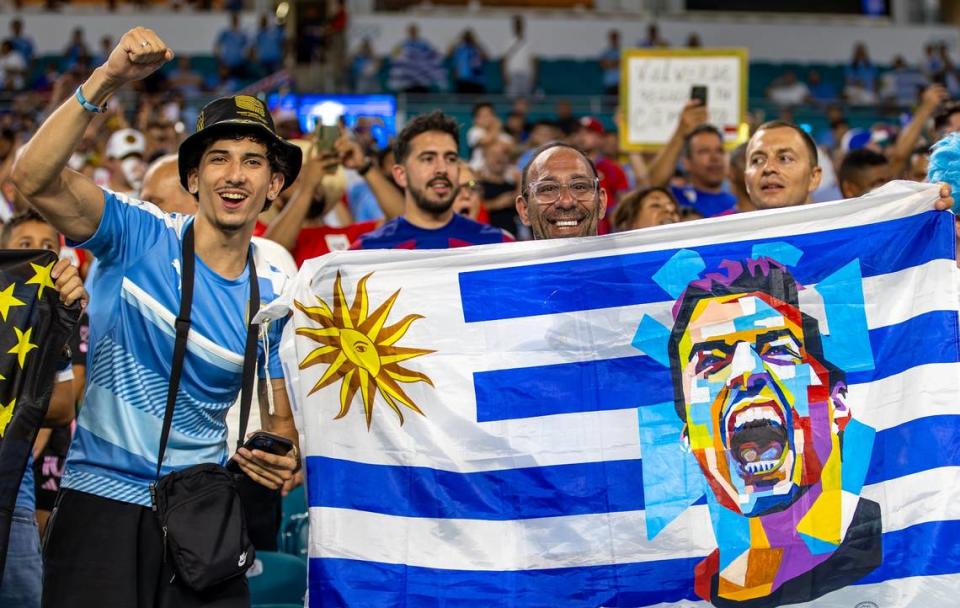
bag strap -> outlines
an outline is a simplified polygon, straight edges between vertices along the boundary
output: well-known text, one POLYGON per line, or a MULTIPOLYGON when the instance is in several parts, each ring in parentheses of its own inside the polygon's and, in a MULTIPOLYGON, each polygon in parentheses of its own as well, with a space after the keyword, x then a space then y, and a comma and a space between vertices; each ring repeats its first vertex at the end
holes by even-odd
POLYGON ((247 323, 248 327, 244 357, 240 405, 240 422, 237 446, 237 450, 243 445, 245 437, 251 407, 254 379, 256 373, 257 353, 257 341, 260 326, 252 322, 260 307, 260 301, 258 280, 251 248, 251 252, 248 259, 250 282, 250 296, 247 323))
MULTIPOLYGON (((156 476, 159 479, 171 427, 176 398, 179 387, 186 350, 188 333, 191 326, 191 310, 193 297, 195 266, 193 223, 190 223, 185 230, 182 243, 182 265, 180 310, 175 322, 176 335, 166 404, 161 434, 156 476)), ((255 373, 258 326, 253 323, 253 319, 260 307, 259 286, 251 247, 248 257, 250 292, 241 394, 240 431, 238 446, 242 444, 246 429, 252 401, 253 375, 255 373)))

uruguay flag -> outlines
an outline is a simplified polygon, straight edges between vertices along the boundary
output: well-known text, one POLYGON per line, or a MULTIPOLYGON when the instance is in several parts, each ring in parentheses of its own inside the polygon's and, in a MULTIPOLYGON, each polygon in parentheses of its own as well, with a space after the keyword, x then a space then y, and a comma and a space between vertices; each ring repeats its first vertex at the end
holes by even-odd
POLYGON ((786 605, 849 608, 953 605, 960 590, 960 438, 957 272, 953 216, 932 210, 936 187, 897 181, 861 199, 727 217, 587 239, 505 244, 444 251, 338 251, 306 263, 286 304, 294 315, 281 351, 305 446, 310 521, 309 606, 508 606, 521 607, 676 606, 760 607, 786 605))

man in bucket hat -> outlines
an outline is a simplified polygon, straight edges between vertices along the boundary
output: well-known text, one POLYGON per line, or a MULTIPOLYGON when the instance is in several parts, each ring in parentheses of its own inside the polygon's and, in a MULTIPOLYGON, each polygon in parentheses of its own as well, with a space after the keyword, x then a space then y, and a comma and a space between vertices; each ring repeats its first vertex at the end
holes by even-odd
MULTIPOLYGON (((296 178, 301 162, 300 150, 277 137, 272 120, 260 101, 246 95, 215 100, 202 110, 195 133, 179 149, 179 171, 182 185, 199 200, 196 217, 163 213, 153 205, 102 189, 66 164, 93 116, 118 89, 159 69, 173 54, 153 31, 139 27, 125 33, 106 61, 48 118, 22 152, 12 172, 18 191, 68 238, 97 255, 100 267, 90 293, 90 363, 86 394, 45 546, 44 606, 75 607, 249 606, 246 578, 240 575, 200 592, 190 589, 173 571, 159 523, 150 507, 149 484, 154 480, 174 342, 174 320, 179 312, 184 233, 192 227, 196 260, 190 333, 162 474, 204 462, 227 462, 225 412, 236 400, 241 384, 250 289, 251 237, 257 217, 296 178)), ((258 372, 272 380, 260 384, 273 407, 260 406, 264 429, 298 442, 276 349, 281 325, 268 327, 270 349, 258 346, 258 372)), ((281 456, 241 449, 232 458, 252 480, 275 490, 289 480, 298 465, 297 448, 281 456)), ((284 275, 266 264, 256 266, 261 303, 269 301, 281 292, 284 275)))

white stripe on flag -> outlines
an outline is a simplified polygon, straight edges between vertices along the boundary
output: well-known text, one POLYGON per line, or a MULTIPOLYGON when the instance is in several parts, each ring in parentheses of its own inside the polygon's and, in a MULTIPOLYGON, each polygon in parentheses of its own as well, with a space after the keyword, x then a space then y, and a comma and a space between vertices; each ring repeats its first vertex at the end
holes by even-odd
MULTIPOLYGON (((638 305, 483 322, 466 325, 462 342, 480 347, 481 352, 496 352, 497 356, 478 360, 479 367, 475 371, 533 366, 634 356, 643 354, 631 345, 638 325, 644 315, 650 316, 669 329, 672 325, 673 300, 638 305)), ((956 310, 957 303, 950 290, 940 288, 929 276, 948 276, 957 270, 952 260, 934 260, 926 264, 892 273, 864 278, 863 287, 868 328, 872 329, 898 324, 924 313, 940 310, 956 310), (904 293, 910 295, 894 302, 880 294, 904 293)), ((828 333, 823 311, 823 304, 815 289, 817 285, 809 285, 800 293, 801 309, 820 320, 822 333, 828 333)))
MULTIPOLYGON (((311 557, 333 557, 443 569, 505 571, 630 563, 704 556, 716 547, 707 507, 700 504, 688 509, 651 541, 646 540, 644 511, 638 511, 501 521, 465 519, 415 518, 336 508, 310 508, 311 557)), ((887 532, 930 521, 960 519, 960 501, 945 501, 937 488, 953 487, 960 482, 960 467, 950 467, 930 470, 865 487, 862 496, 883 504, 883 529, 887 532)))
MULTIPOLYGON (((957 591, 960 587, 960 574, 949 574, 898 579, 867 585, 852 585, 833 592, 813 601, 800 604, 790 604, 790 608, 896 608, 916 607, 939 608, 957 605, 957 591)), ((710 608, 711 604, 704 602, 682 601, 650 605, 646 608, 710 608)))
MULTIPOLYGON (((477 427, 468 414, 426 408, 427 420, 411 419, 402 428, 395 424, 375 424, 369 432, 357 433, 330 432, 308 436, 310 454, 374 464, 421 466, 459 472, 489 471, 522 467, 634 459, 641 457, 637 409, 567 414, 484 423, 477 427), (403 446, 403 449, 383 449, 387 445, 403 446), (463 437, 473 437, 468 444, 463 437)), ((921 417, 957 414, 960 391, 960 363, 943 363, 917 366, 899 374, 869 383, 850 386, 847 402, 855 418, 881 431, 921 417)), ((348 416, 329 425, 364 424, 362 416, 348 416)), ((339 408, 330 403, 330 417, 339 408)))

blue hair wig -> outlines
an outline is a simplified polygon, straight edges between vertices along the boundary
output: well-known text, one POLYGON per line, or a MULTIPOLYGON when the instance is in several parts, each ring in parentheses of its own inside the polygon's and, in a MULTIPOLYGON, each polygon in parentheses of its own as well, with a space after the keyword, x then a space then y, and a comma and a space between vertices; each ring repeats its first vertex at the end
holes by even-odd
MULTIPOLYGON (((948 135, 935 144, 930 158, 927 178, 927 182, 936 183, 944 182, 950 185, 953 196, 957 197, 960 193, 960 131, 948 135)), ((951 211, 955 214, 960 213, 960 209, 955 204, 951 211)))

